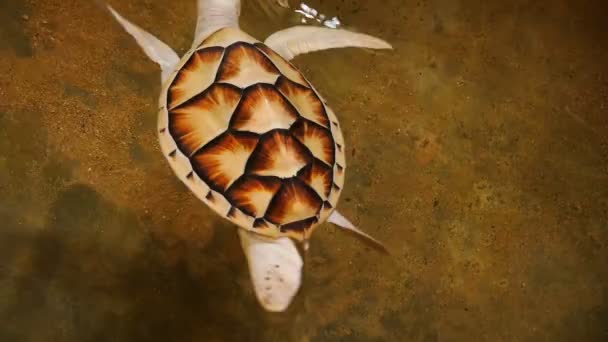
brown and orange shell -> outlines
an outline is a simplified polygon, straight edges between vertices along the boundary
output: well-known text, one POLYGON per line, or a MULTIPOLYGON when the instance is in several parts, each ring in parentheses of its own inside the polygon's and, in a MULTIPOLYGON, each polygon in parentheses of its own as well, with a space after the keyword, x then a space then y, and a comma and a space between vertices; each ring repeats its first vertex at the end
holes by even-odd
POLYGON ((158 127, 161 148, 173 170, 194 194, 220 215, 242 228, 270 237, 288 236, 300 241, 308 239, 315 227, 326 220, 337 204, 344 181, 345 163, 343 136, 336 116, 298 69, 267 46, 238 29, 224 28, 209 36, 201 45, 187 53, 164 86, 161 95, 158 127))

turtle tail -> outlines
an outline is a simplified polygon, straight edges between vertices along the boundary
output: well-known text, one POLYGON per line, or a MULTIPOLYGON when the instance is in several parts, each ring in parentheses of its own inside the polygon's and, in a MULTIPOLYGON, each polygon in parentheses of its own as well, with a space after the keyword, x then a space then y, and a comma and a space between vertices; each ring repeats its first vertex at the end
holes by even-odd
POLYGON ((241 8, 241 0, 197 0, 197 19, 195 35, 193 43, 193 47, 197 46, 208 36, 212 33, 222 28, 229 27, 239 28, 239 19, 241 8))

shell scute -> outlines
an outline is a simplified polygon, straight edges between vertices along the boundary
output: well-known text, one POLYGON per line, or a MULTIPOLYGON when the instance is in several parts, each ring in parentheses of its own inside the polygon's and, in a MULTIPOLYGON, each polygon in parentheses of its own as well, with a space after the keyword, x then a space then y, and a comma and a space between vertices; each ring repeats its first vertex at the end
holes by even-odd
POLYGON ((228 200, 248 215, 257 219, 262 218, 267 209, 270 202, 281 186, 281 180, 276 177, 264 177, 253 175, 245 175, 237 180, 226 192, 226 196, 228 200))
POLYGON ((333 165, 335 158, 335 148, 333 139, 330 131, 314 123, 304 119, 301 119, 289 128, 292 135, 308 148, 314 156, 329 165, 333 165))
POLYGON ((298 117, 298 113, 276 89, 274 86, 267 84, 256 84, 244 90, 243 99, 239 106, 235 111, 230 122, 230 128, 238 130, 247 131, 262 134, 274 129, 288 129, 298 117))
POLYGON ((224 193, 229 186, 243 174, 249 157, 257 144, 259 139, 257 135, 248 133, 238 132, 228 132, 216 138, 195 153, 191 158, 194 171, 217 192, 224 193))
POLYGON ((323 104, 314 91, 308 88, 291 81, 285 77, 282 76, 277 80, 276 85, 277 89, 284 95, 303 117, 316 123, 326 128, 329 128, 329 120, 323 104))
POLYGON ((217 74, 216 82, 225 82, 243 88, 255 83, 263 83, 274 84, 280 75, 279 71, 271 61, 257 49, 249 44, 240 42, 229 46, 225 52, 224 57, 217 74))
POLYGON ((324 163, 316 159, 313 162, 304 167, 298 172, 297 177, 305 183, 313 188, 321 198, 328 198, 332 185, 333 180, 332 173, 332 169, 324 163))
POLYGON ((265 216, 266 219, 272 223, 282 226, 316 217, 321 208, 323 202, 319 195, 310 187, 298 178, 290 178, 283 181, 280 189, 271 201, 265 216))
POLYGON ((239 224, 248 226, 253 225, 254 221, 254 218, 249 215, 245 213, 237 207, 232 206, 229 210, 226 216, 233 221, 238 223, 239 224))
POLYGON ((274 130, 263 135, 260 139, 260 141, 248 162, 246 168, 246 173, 264 176, 274 176, 282 178, 294 177, 301 168, 312 161, 312 155, 309 150, 285 130, 274 130))
POLYGON ((211 47, 205 49, 199 50, 193 53, 177 74, 169 88, 167 97, 168 101, 167 105, 169 109, 173 108, 205 90, 208 87, 215 82, 216 74, 215 72, 220 64, 224 53, 224 49, 220 47, 211 47))
POLYGON ((309 84, 307 81, 297 69, 293 65, 278 54, 269 47, 259 41, 253 45, 264 53, 274 64, 280 71, 284 75, 292 81, 309 88, 309 84))
POLYGON ((208 37, 200 44, 198 48, 202 48, 220 46, 225 47, 232 44, 236 42, 243 42, 252 44, 258 42, 258 40, 243 31, 236 28, 230 27, 225 27, 215 32, 208 37))
POLYGON ((307 230, 316 223, 318 222, 318 218, 316 217, 312 217, 298 221, 292 222, 282 225, 280 228, 281 232, 286 233, 288 232, 301 233, 307 230))
POLYGON ((190 156, 196 151, 224 132, 241 97, 241 91, 239 88, 225 84, 214 84, 204 92, 195 96, 172 110, 169 111, 169 128, 179 148, 186 156, 190 156))

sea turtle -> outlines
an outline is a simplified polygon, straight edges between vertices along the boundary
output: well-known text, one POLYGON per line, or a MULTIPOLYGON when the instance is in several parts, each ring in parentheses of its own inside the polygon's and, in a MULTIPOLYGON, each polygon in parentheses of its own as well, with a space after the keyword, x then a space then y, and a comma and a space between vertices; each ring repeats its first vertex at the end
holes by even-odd
POLYGON ((195 36, 191 49, 180 58, 169 46, 124 18, 109 5, 108 9, 127 32, 132 35, 150 59, 160 65, 162 90, 159 98, 158 133, 161 149, 174 173, 199 199, 220 215, 236 225, 247 260, 256 296, 264 308, 270 311, 284 311, 300 287, 303 262, 293 240, 302 242, 306 251, 312 233, 319 224, 328 221, 378 242, 370 236, 357 229, 335 209, 343 186, 345 174, 345 145, 338 118, 314 87, 290 61, 296 56, 308 52, 341 47, 392 48, 387 42, 371 36, 340 29, 306 26, 296 26, 273 33, 262 43, 239 28, 240 0, 198 0, 195 36))

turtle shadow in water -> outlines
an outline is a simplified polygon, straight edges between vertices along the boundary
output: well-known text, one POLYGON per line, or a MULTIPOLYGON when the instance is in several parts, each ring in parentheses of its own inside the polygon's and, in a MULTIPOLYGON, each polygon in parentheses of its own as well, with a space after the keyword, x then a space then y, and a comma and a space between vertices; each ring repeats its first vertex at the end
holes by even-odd
POLYGON ((225 254, 225 249, 240 248, 234 229, 225 229, 203 250, 198 252, 199 262, 194 271, 183 261, 172 264, 168 262, 160 243, 149 236, 133 211, 119 208, 104 199, 90 186, 75 184, 60 193, 52 206, 45 227, 35 233, 20 233, 19 229, 12 229, 11 245, 2 246, 3 268, 9 271, 0 273, 0 318, 3 322, 0 334, 1 340, 25 340, 54 339, 65 341, 111 340, 116 341, 155 341, 203 339, 208 340, 256 340, 263 332, 260 328, 261 318, 254 297, 247 294, 235 279, 248 277, 245 258, 227 262, 218 259, 217 254, 225 254))

